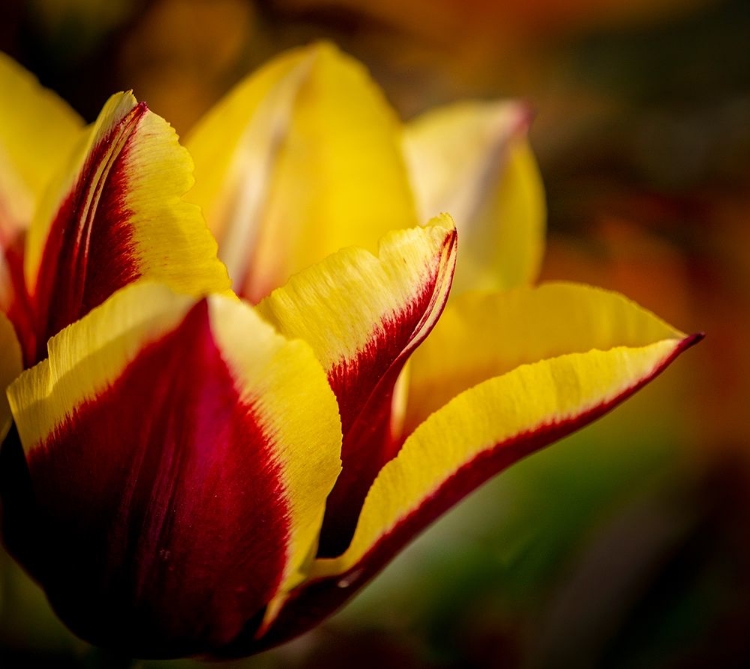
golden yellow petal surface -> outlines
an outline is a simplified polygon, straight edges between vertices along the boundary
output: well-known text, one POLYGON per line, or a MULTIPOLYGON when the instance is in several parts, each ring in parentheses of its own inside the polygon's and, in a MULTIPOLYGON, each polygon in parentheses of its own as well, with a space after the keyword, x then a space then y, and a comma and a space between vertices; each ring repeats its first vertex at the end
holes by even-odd
POLYGON ((447 307, 431 336, 414 355, 411 361, 406 423, 408 429, 413 429, 430 414, 461 392, 492 377, 501 375, 521 365, 569 353, 583 353, 593 349, 606 350, 619 346, 638 348, 660 340, 682 339, 684 335, 622 295, 581 284, 554 282, 535 287, 522 287, 503 293, 472 292, 457 296, 447 307))
POLYGON ((362 65, 325 43, 285 54, 250 77, 213 110, 191 134, 187 143, 196 160, 198 185, 193 198, 203 207, 220 243, 220 256, 227 262, 235 290, 255 302, 286 281, 290 275, 342 248, 353 244, 374 250, 379 239, 388 231, 417 224, 417 217, 400 144, 400 123, 362 65))
POLYGON ((454 289, 454 295, 469 289, 505 289, 532 282, 537 276, 543 255, 546 211, 541 178, 525 135, 531 115, 525 105, 515 102, 462 102, 432 110, 410 122, 404 129, 403 143, 420 215, 423 220, 446 210, 455 218, 459 234, 460 246, 454 289))
POLYGON ((18 233, 29 225, 43 190, 50 178, 68 157, 83 127, 83 120, 59 97, 39 84, 34 76, 4 54, 0 53, 0 87, 4 102, 0 107, 0 247, 4 246, 18 233))

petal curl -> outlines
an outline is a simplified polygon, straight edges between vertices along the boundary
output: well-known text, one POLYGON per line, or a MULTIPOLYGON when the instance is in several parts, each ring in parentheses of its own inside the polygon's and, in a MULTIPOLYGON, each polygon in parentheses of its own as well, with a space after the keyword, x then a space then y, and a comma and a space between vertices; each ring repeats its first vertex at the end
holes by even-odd
POLYGON ((259 312, 286 336, 302 338, 311 344, 324 367, 339 404, 344 440, 342 451, 343 471, 328 501, 320 548, 323 554, 338 554, 348 543, 365 495, 380 468, 395 455, 396 441, 392 432, 392 410, 394 386, 408 357, 429 333, 440 315, 448 297, 455 264, 456 237, 450 216, 434 219, 428 226, 393 232, 383 238, 377 258, 361 248, 345 249, 292 278, 287 285, 275 291, 258 306, 259 312))
POLYGON ((192 162, 186 150, 180 146, 173 128, 126 92, 111 97, 79 148, 72 163, 47 190, 29 231, 24 268, 26 281, 37 317, 37 356, 41 359, 47 339, 103 302, 111 293, 141 278, 161 281, 181 292, 199 295, 228 288, 227 272, 216 256, 216 246, 198 208, 181 198, 193 183, 192 162))
POLYGON ((248 78, 213 109, 188 137, 187 144, 196 162, 197 187, 189 197, 202 206, 220 245, 220 257, 227 263, 235 290, 255 303, 295 273, 341 248, 356 244, 372 249, 388 230, 414 226, 418 222, 400 144, 400 124, 363 66, 325 42, 283 55, 248 78))
POLYGON ((526 105, 513 102, 462 102, 430 111, 410 122, 404 129, 403 145, 422 221, 444 211, 451 212, 462 240, 453 292, 460 293, 470 289, 503 290, 535 281, 543 256, 546 212, 541 177, 525 136, 531 116, 526 105))
POLYGON ((267 602, 300 582, 313 555, 327 495, 340 469, 340 430, 335 399, 309 345, 280 337, 247 306, 231 298, 214 297, 198 301, 143 282, 125 289, 50 341, 49 358, 22 375, 10 388, 9 396, 26 457, 35 504, 28 517, 26 547, 17 536, 8 543, 43 587, 63 620, 81 636, 96 643, 123 647, 144 656, 171 656, 211 652, 260 624, 267 602))
POLYGON ((34 76, 6 55, 0 52, 0 87, 4 101, 0 108, 0 249, 6 248, 30 224, 43 190, 49 180, 69 156, 83 128, 83 120, 57 95, 41 86, 34 76))
MULTIPOLYGON (((452 357, 468 362, 485 354, 489 362, 482 367, 483 378, 463 378, 452 387, 464 391, 434 412, 408 436, 397 456, 384 466, 368 493, 350 547, 338 558, 316 560, 310 581, 292 594, 263 641, 268 647, 301 632, 338 607, 385 565, 414 536, 475 488, 513 463, 604 414, 657 375, 682 352, 699 340, 701 336, 685 336, 617 294, 574 285, 555 285, 503 295, 464 296, 446 309, 445 316, 465 299, 462 324, 441 322, 412 358, 412 373, 418 375, 423 348, 436 347, 445 360, 452 357), (556 356, 526 364, 519 348, 515 355, 495 356, 493 352, 506 338, 515 345, 527 340, 531 356, 556 356), (535 320, 543 305, 568 300, 543 321, 535 320), (478 339, 474 336, 489 320, 497 324, 491 335, 478 339), (545 347, 543 336, 531 330, 545 328, 544 333, 553 343, 545 347)), ((430 355, 430 366, 439 366, 438 359, 430 355)))

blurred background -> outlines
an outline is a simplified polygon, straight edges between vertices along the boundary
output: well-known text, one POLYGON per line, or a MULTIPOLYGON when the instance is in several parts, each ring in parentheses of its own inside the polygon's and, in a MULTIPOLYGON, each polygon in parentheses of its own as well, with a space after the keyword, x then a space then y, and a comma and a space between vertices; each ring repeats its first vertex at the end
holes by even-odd
MULTIPOLYGON (((168 0, 3 0, 0 10, 0 49, 15 57, 91 121, 111 92, 130 88, 183 134, 233 84, 277 52, 324 36, 365 63, 404 120, 435 105, 463 98, 524 97, 537 112, 530 135, 547 190, 549 237, 543 277, 578 280, 620 290, 686 332, 706 331, 707 339, 628 403, 586 430, 517 465, 473 495, 421 537, 343 611, 317 630, 282 648, 230 666, 258 669, 352 667, 480 668, 491 667, 750 667, 750 166, 750 2, 736 0, 168 0)), ((0 667, 119 667, 129 663, 91 649, 70 635, 51 614, 40 591, 4 555, 0 557, 0 667)), ((192 663, 138 663, 143 667, 191 667, 192 663)))

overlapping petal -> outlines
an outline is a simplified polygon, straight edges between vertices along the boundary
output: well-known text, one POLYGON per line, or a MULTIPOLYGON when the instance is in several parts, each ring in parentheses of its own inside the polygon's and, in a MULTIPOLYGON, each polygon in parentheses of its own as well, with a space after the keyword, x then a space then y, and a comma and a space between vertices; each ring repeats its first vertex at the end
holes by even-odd
POLYGON ((206 653, 227 643, 247 628, 259 625, 267 602, 300 582, 312 558, 326 498, 339 472, 340 429, 334 396, 309 345, 280 337, 247 306, 229 298, 213 297, 202 301, 174 294, 163 287, 144 283, 126 289, 50 341, 49 358, 25 373, 9 388, 9 397, 26 457, 34 502, 20 531, 6 540, 34 576, 43 584, 52 604, 75 631, 98 644, 120 646, 143 655, 206 653))
POLYGON ((676 356, 699 339, 684 335, 619 295, 582 286, 556 283, 535 289, 524 288, 505 294, 469 294, 449 304, 436 328, 412 358, 410 404, 422 401, 427 404, 407 409, 408 426, 425 417, 407 437, 396 457, 384 465, 368 493, 350 545, 340 556, 316 560, 310 581, 292 594, 263 643, 271 645, 300 632, 334 610, 379 570, 421 530, 479 485, 521 458, 562 437, 608 411, 662 371, 676 356))
POLYGON ((343 572, 355 565, 382 539, 396 543, 400 524, 410 523, 409 536, 482 482, 521 457, 569 433, 615 406, 665 368, 679 353, 696 341, 617 294, 582 286, 553 284, 534 289, 524 288, 513 293, 466 297, 455 307, 462 310, 461 323, 441 320, 429 340, 413 357, 411 381, 422 391, 410 393, 409 404, 430 403, 407 411, 408 416, 419 410, 427 418, 408 436, 397 458, 384 468, 368 494, 351 546, 339 560, 321 564, 321 572, 343 572), (425 365, 441 377, 432 376, 431 391, 421 385, 425 365), (440 392, 442 383, 452 386, 444 395, 452 399, 441 405, 440 392), (488 334, 487 320, 493 320, 494 342, 488 334))
POLYGON ((391 232, 381 239, 377 256, 362 248, 352 247, 344 249, 293 277, 286 285, 276 290, 258 305, 258 311, 286 336, 303 338, 310 343, 328 374, 331 385, 339 401, 344 429, 348 430, 361 411, 377 382, 397 360, 412 352, 428 333, 441 313, 449 291, 455 265, 456 233, 451 218, 445 215, 434 219, 426 226, 391 232))
POLYGON ((35 322, 34 359, 42 359, 47 339, 103 302, 110 294, 141 277, 161 281, 179 291, 197 294, 228 288, 226 270, 216 257, 216 247, 198 208, 181 200, 192 183, 192 161, 169 125, 128 93, 112 96, 79 146, 68 169, 62 171, 47 189, 28 233, 24 261, 24 274, 35 322))
POLYGON ((427 226, 394 232, 382 238, 378 258, 363 249, 345 249, 294 277, 287 285, 275 291, 259 305, 259 311, 286 336, 303 338, 310 343, 327 372, 329 381, 338 399, 344 437, 342 451, 343 471, 328 501, 320 548, 322 554, 338 554, 348 543, 366 493, 381 467, 395 455, 396 438, 392 431, 392 411, 394 387, 407 359, 429 333, 442 312, 448 297, 456 260, 456 234, 450 217, 443 215, 427 226))
POLYGON ((4 54, 0 53, 0 89, 3 95, 3 103, 0 107, 0 252, 14 242, 31 221, 42 193, 48 181, 70 155, 83 127, 83 121, 66 103, 52 92, 40 86, 33 76, 4 54))
POLYGON ((525 105, 514 102, 463 102, 429 111, 405 125, 403 144, 421 220, 445 211, 450 212, 456 221, 461 239, 461 247, 453 291, 459 293, 469 289, 505 289, 534 282, 540 267, 544 248, 545 216, 544 194, 539 172, 525 136, 531 115, 525 105))
POLYGON ((418 222, 401 148, 399 123, 380 92, 361 65, 329 44, 319 44, 284 55, 244 81, 193 130, 186 143, 196 162, 197 187, 189 196, 204 208, 210 226, 219 240, 222 259, 227 263, 236 292, 255 302, 285 282, 290 275, 340 249, 354 244, 373 249, 386 231, 413 226, 418 222))

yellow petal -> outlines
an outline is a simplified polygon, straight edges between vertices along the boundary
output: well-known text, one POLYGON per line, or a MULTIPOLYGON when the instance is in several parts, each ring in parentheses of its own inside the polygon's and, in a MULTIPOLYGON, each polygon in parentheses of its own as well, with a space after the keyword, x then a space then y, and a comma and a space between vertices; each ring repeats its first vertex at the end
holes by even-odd
POLYGON ((250 253, 250 245, 254 243, 276 160, 285 138, 300 87, 309 73, 314 54, 295 50, 278 57, 247 78, 211 109, 188 133, 185 144, 195 163, 196 183, 187 196, 188 200, 201 206, 210 229, 221 245, 221 256, 233 275, 240 271, 250 253))
POLYGON ((4 314, 0 312, 0 444, 4 438, 10 426, 12 418, 6 394, 6 390, 12 381, 16 379, 22 370, 21 349, 12 324, 4 314))
POLYGON ((40 86, 35 77, 6 55, 0 52, 0 87, 4 101, 0 108, 0 248, 5 247, 22 230, 26 229, 31 221, 39 199, 47 182, 70 154, 83 126, 83 121, 65 102, 52 92, 40 86))
POLYGON ((662 340, 682 339, 684 335, 625 297, 609 291, 579 284, 556 282, 534 287, 521 287, 506 293, 465 293, 451 301, 430 337, 411 359, 409 386, 405 423, 407 433, 460 392, 492 377, 499 376, 519 366, 569 353, 581 353, 594 349, 607 350, 620 346, 638 348, 662 340))
MULTIPOLYGON (((550 285, 536 290, 523 288, 506 295, 467 296, 460 301, 462 324, 453 307, 447 326, 433 330, 437 345, 428 339, 424 347, 434 346, 427 358, 421 358, 422 348, 413 358, 412 373, 420 389, 419 398, 425 399, 423 366, 434 372, 441 368, 459 394, 430 415, 410 434, 396 458, 384 466, 369 492, 350 547, 340 558, 319 561, 316 574, 332 576, 353 570, 371 574, 422 528, 483 482, 512 463, 602 415, 657 375, 680 353, 699 339, 685 336, 617 294, 571 285, 550 285), (439 347, 446 366, 436 359, 434 345, 439 347), (461 375, 457 360, 465 361, 467 373, 461 375), (490 335, 482 329, 493 323, 490 335)), ((443 393, 439 383, 431 387, 443 393)), ((429 399, 431 405, 442 401, 429 399)), ((420 407, 420 416, 428 411, 420 407)))
POLYGON ((283 55, 246 80, 207 116, 189 137, 187 145, 195 159, 198 188, 191 197, 205 209, 210 226, 219 238, 221 258, 227 262, 235 289, 254 302, 285 282, 289 276, 345 246, 358 245, 373 249, 386 231, 416 225, 417 219, 401 149, 399 123, 380 92, 363 67, 328 44, 319 44, 283 55))
POLYGON ((216 244, 207 228, 199 208, 181 199, 193 182, 191 157, 179 144, 172 127, 127 92, 111 97, 94 125, 85 136, 71 164, 59 174, 43 198, 28 234, 24 271, 39 322, 39 346, 42 350, 47 338, 103 302, 114 291, 140 278, 164 282, 175 290, 197 295, 228 288, 227 271, 216 256, 216 244))
POLYGON ((461 242, 453 293, 459 293, 469 289, 505 289, 532 282, 538 274, 544 249, 545 217, 544 193, 539 172, 525 136, 530 115, 525 106, 517 103, 471 103, 463 102, 429 112, 409 123, 404 130, 404 148, 422 220, 443 211, 450 212, 456 222, 461 242))

